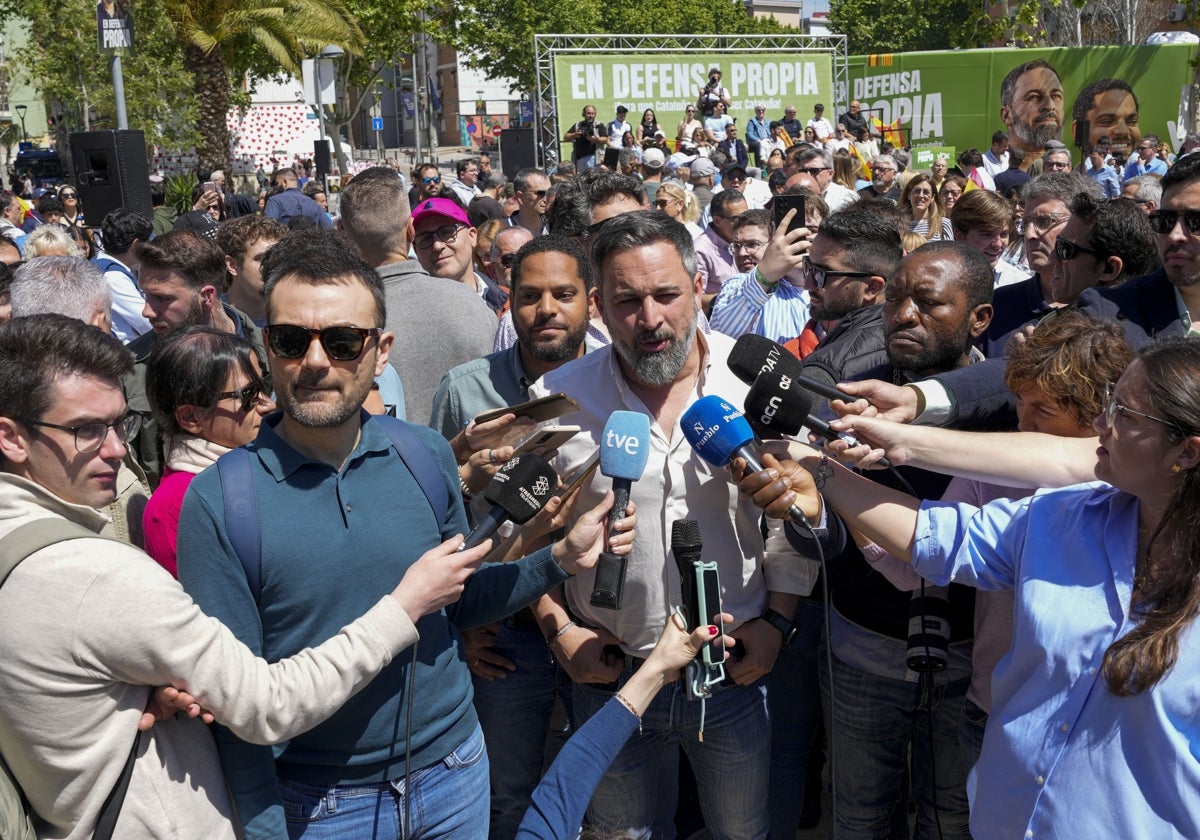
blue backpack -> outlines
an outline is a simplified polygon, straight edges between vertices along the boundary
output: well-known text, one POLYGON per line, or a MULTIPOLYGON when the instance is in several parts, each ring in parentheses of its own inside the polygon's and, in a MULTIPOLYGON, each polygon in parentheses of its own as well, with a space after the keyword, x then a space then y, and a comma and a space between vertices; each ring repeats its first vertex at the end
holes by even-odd
MULTIPOLYGON (((257 602, 261 592, 261 539, 257 500, 253 483, 251 453, 246 448, 237 448, 222 456, 217 462, 223 497, 225 527, 232 546, 242 563, 252 594, 257 602)), ((432 453, 408 423, 388 416, 374 416, 368 421, 380 424, 390 440, 396 452, 420 486, 439 524, 444 522, 449 509, 450 499, 448 485, 432 453)))

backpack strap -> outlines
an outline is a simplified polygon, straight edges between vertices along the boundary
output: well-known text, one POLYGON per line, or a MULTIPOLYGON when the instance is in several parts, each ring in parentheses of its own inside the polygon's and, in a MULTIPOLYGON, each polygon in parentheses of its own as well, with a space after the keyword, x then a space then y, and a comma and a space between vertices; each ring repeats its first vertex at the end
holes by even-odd
POLYGON ((222 490, 226 533, 234 550, 242 564, 252 595, 257 603, 261 592, 261 546, 257 499, 252 473, 251 453, 240 446, 221 456, 216 462, 222 490))
MULTIPOLYGON (((237 448, 218 458, 217 466, 223 496, 225 528, 232 547, 242 563, 252 595, 257 603, 261 593, 261 573, 262 551, 257 499, 252 472, 251 452, 244 448, 237 448)), ((450 508, 450 489, 433 454, 408 423, 388 416, 372 416, 369 422, 377 422, 387 435, 399 457, 417 481, 441 528, 450 508)))
POLYGON ((4 583, 11 572, 29 556, 45 548, 63 541, 80 538, 106 538, 88 529, 68 520, 56 516, 41 518, 17 527, 0 541, 0 587, 4 583))

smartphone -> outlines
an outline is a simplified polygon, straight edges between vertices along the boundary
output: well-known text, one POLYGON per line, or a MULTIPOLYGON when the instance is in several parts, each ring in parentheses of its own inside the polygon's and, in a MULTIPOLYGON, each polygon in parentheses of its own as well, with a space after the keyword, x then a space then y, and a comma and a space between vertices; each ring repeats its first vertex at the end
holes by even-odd
MULTIPOLYGON (((695 562, 696 588, 696 600, 697 608, 700 612, 698 624, 710 624, 721 611, 720 586, 716 561, 695 562)), ((725 656, 725 648, 721 639, 724 634, 723 621, 716 619, 718 623, 718 636, 716 640, 705 644, 702 653, 705 664, 712 668, 723 667, 725 656)))
POLYGON ((481 413, 474 418, 477 424, 491 421, 510 413, 522 417, 528 417, 538 422, 543 422, 561 417, 575 412, 579 410, 578 404, 563 392, 513 406, 499 408, 481 413))
POLYGON ((787 228, 788 232, 800 228, 807 227, 806 215, 805 196, 794 194, 783 194, 774 196, 771 200, 773 215, 773 222, 776 229, 782 225, 784 218, 793 207, 797 211, 787 228))
POLYGON ((565 426, 551 425, 539 428, 517 446, 514 456, 536 451, 541 452, 555 450, 580 432, 580 426, 565 426))
POLYGON ((586 482, 597 469, 600 462, 600 454, 598 450, 569 480, 566 485, 555 493, 565 500, 568 498, 586 482))
POLYGON ((217 187, 214 181, 205 181, 202 186, 202 190, 204 193, 217 192, 217 187))

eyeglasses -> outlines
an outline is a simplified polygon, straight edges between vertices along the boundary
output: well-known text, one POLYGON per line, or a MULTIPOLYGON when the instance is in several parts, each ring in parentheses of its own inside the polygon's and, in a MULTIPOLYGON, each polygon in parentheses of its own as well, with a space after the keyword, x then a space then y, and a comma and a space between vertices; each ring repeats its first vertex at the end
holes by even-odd
POLYGON ((1102 254, 1098 251, 1092 248, 1082 246, 1060 237, 1057 238, 1054 250, 1057 258, 1064 261, 1069 261, 1074 259, 1080 254, 1089 254, 1102 259, 1102 254))
POLYGON ((818 289, 823 289, 828 278, 835 277, 869 278, 877 275, 867 272, 860 272, 831 270, 814 263, 805 255, 801 267, 804 280, 818 289))
POLYGON ((515 252, 514 253, 504 254, 499 259, 499 263, 505 268, 511 268, 515 262, 517 256, 515 252))
POLYGON ((1114 389, 1110 382, 1105 388, 1105 402, 1103 413, 1105 424, 1109 428, 1113 427, 1118 412, 1127 415, 1134 415, 1160 423, 1181 434, 1186 433, 1176 425, 1169 421, 1131 408, 1119 402, 1116 397, 1114 389))
POLYGON ((678 199, 658 198, 654 203, 656 208, 660 209, 664 209, 672 204, 681 201, 678 199))
POLYGON ((1186 232, 1190 234, 1200 233, 1200 212, 1195 210, 1179 212, 1168 210, 1156 210, 1147 215, 1151 229, 1158 234, 1170 234, 1181 220, 1186 232))
POLYGON ((109 429, 113 430, 122 444, 127 444, 136 436, 142 425, 142 415, 135 411, 131 411, 111 423, 96 422, 83 424, 76 426, 68 426, 41 421, 25 420, 21 422, 28 426, 50 428, 72 433, 76 450, 81 454, 90 454, 99 450, 107 438, 109 429))
POLYGON ((447 244, 451 244, 456 240, 457 234, 460 230, 465 229, 465 226, 458 224, 452 224, 439 227, 434 230, 416 234, 413 241, 415 247, 423 250, 432 247, 435 240, 447 244))
POLYGON ((422 183, 425 185, 429 185, 436 184, 441 182, 440 176, 436 177, 426 177, 422 178, 422 183))
POLYGON ((1138 148, 1139 151, 1144 150, 1151 150, 1155 149, 1155 146, 1147 144, 1139 145, 1138 148))
POLYGON ((1063 214, 1040 214, 1036 216, 1027 216, 1023 217, 1023 223, 1025 227, 1034 227, 1044 232, 1065 223, 1070 215, 1065 213, 1063 214))
POLYGON ((258 404, 260 396, 264 394, 264 385, 260 382, 254 382, 239 390, 222 392, 215 395, 214 405, 224 399, 240 399, 239 408, 241 412, 248 412, 258 404))
POLYGON ((1043 169, 1050 171, 1064 171, 1070 168, 1070 162, 1046 162, 1043 169))
POLYGON ((286 359, 298 359, 306 355, 314 339, 318 339, 326 355, 333 361, 354 361, 362 355, 368 336, 379 336, 381 328, 359 328, 351 326, 336 326, 319 329, 287 324, 269 324, 265 330, 268 345, 277 356, 286 359))
POLYGON ((729 242, 728 249, 731 254, 736 254, 739 252, 746 252, 750 253, 758 251, 766 246, 767 242, 755 241, 735 241, 729 242))
POLYGON ((807 168, 800 168, 798 172, 804 173, 816 179, 823 172, 828 171, 823 167, 809 167, 807 168))
POLYGON ((522 192, 527 195, 531 195, 539 199, 543 198, 547 196, 549 191, 548 189, 543 189, 539 190, 527 190, 522 192))

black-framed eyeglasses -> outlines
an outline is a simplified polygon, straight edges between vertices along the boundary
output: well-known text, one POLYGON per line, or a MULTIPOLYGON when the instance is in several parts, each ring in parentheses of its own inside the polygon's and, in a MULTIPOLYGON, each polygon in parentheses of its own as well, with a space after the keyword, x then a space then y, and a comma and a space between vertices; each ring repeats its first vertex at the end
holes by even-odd
POLYGON ((381 328, 360 328, 352 326, 335 326, 318 329, 298 325, 282 324, 271 324, 264 328, 268 346, 279 358, 290 359, 301 358, 307 354, 313 340, 318 340, 329 359, 337 361, 354 361, 362 355, 368 337, 381 335, 381 328))
POLYGON ((505 268, 511 268, 515 262, 517 254, 515 252, 506 254, 500 256, 499 263, 505 268))
POLYGON ((1088 254, 1100 259, 1104 257, 1098 250, 1076 244, 1059 236, 1056 241, 1055 248, 1055 254, 1058 259, 1065 261, 1069 261, 1074 259, 1081 254, 1088 254))
POLYGON ((804 173, 814 178, 819 177, 823 172, 828 171, 823 167, 809 167, 798 169, 798 172, 804 173))
POLYGON ((802 262, 802 274, 805 281, 812 284, 816 289, 823 289, 828 278, 835 277, 870 278, 877 275, 867 272, 844 271, 828 269, 812 262, 806 255, 802 262))
POLYGON ((1114 386, 1110 383, 1105 385, 1105 393, 1103 415, 1106 426, 1113 427, 1117 414, 1133 415, 1157 422, 1181 434, 1186 434, 1180 427, 1170 421, 1130 408, 1116 399, 1114 386))
POLYGON ((1182 219, 1184 230, 1190 234, 1200 233, 1200 211, 1185 211, 1181 213, 1176 211, 1159 209, 1149 213, 1147 217, 1151 228, 1157 234, 1170 234, 1182 219))
POLYGON ((440 176, 436 177, 426 177, 422 178, 422 183, 425 185, 429 185, 436 184, 441 182, 440 176))
POLYGON ((427 249, 433 246, 435 240, 449 245, 454 242, 459 231, 465 229, 465 225, 457 224, 449 224, 415 235, 413 242, 414 246, 421 249, 427 249))
POLYGON ((244 388, 232 391, 221 392, 215 395, 214 405, 224 399, 239 399, 239 410, 244 413, 248 412, 258 404, 260 398, 265 392, 263 382, 253 382, 244 388))
POLYGON ((107 438, 110 428, 114 431, 122 444, 127 444, 136 436, 142 425, 143 417, 139 412, 130 411, 111 423, 96 422, 83 424, 76 426, 69 426, 41 421, 27 420, 21 421, 28 426, 50 428, 72 433, 76 450, 81 454, 90 454, 99 450, 107 438))
POLYGON ((1063 171, 1069 169, 1071 165, 1069 162, 1061 162, 1056 161, 1052 162, 1045 162, 1044 169, 1051 171, 1063 171))

